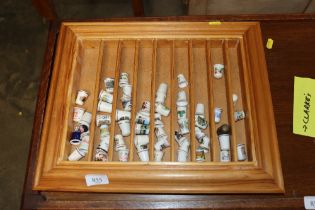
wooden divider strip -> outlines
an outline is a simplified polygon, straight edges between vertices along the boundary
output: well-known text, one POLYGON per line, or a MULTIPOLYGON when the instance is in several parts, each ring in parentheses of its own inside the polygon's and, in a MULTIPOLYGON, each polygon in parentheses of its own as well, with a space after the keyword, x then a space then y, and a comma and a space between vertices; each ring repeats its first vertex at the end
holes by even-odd
POLYGON ((114 81, 114 91, 113 96, 112 111, 111 116, 112 122, 110 126, 110 141, 109 146, 108 161, 112 161, 113 160, 114 146, 115 126, 116 126, 115 118, 116 120, 116 108, 117 106, 119 86, 118 87, 119 82, 120 70, 121 49, 121 41, 119 40, 118 42, 116 56, 115 76, 114 81))
POLYGON ((207 74, 208 96, 209 108, 209 119, 210 139, 210 151, 209 149, 210 157, 210 161, 218 161, 217 157, 219 156, 219 145, 215 142, 217 142, 215 125, 214 118, 214 100, 213 95, 214 97, 213 86, 213 75, 212 68, 211 53, 209 45, 209 40, 207 40, 205 44, 206 44, 206 55, 207 59, 206 59, 208 71, 207 74))
POLYGON ((133 77, 132 80, 133 80, 132 85, 132 106, 131 117, 130 124, 131 122, 130 130, 131 128, 130 144, 129 161, 132 162, 133 160, 135 148, 134 144, 135 126, 136 108, 136 104, 137 90, 136 91, 137 84, 137 80, 138 76, 137 74, 139 62, 139 46, 140 42, 138 39, 135 44, 134 61, 133 77))
POLYGON ((228 40, 224 40, 223 54, 225 66, 224 72, 226 80, 226 90, 227 106, 228 110, 227 110, 229 122, 231 127, 232 132, 231 139, 231 148, 230 152, 232 153, 231 156, 231 161, 237 161, 237 141, 235 133, 235 129, 234 110, 232 96, 232 87, 230 63, 229 53, 228 48, 229 48, 228 44, 228 40))
POLYGON ((103 56, 103 50, 104 44, 102 40, 100 43, 99 49, 99 53, 98 57, 96 74, 98 79, 96 80, 95 85, 93 97, 93 108, 91 112, 92 112, 92 119, 89 131, 90 133, 89 145, 87 158, 89 162, 93 160, 93 156, 94 144, 95 136, 94 134, 96 125, 95 123, 97 111, 98 99, 99 90, 101 73, 103 56))
POLYGON ((171 64, 170 79, 171 77, 170 85, 170 89, 169 94, 171 107, 170 122, 170 144, 171 156, 170 161, 173 162, 175 161, 175 134, 174 117, 176 120, 177 115, 175 101, 176 101, 176 97, 175 86, 177 81, 175 75, 175 42, 173 39, 172 43, 171 56, 171 64))
POLYGON ((149 149, 150 147, 149 153, 150 157, 150 161, 154 161, 154 150, 155 138, 154 129, 155 125, 154 121, 155 105, 155 96, 156 78, 156 61, 157 45, 157 41, 155 38, 152 43, 153 45, 152 52, 153 50, 152 57, 152 62, 151 81, 151 94, 150 103, 151 107, 150 112, 150 132, 149 136, 150 138, 149 149))
POLYGON ((195 91, 194 84, 194 78, 193 63, 192 44, 192 40, 189 40, 188 45, 188 57, 189 61, 188 63, 189 69, 188 67, 189 75, 189 100, 190 116, 188 117, 190 125, 190 131, 191 157, 191 161, 194 162, 195 160, 196 149, 195 130, 195 123, 194 116, 195 110, 194 91, 195 91))

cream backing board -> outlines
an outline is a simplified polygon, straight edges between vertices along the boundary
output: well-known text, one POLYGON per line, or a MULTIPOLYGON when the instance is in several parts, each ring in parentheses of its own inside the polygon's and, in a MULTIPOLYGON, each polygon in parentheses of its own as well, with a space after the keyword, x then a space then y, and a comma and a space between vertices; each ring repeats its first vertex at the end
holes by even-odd
POLYGON ((34 190, 59 191, 153 193, 279 193, 284 192, 284 188, 269 84, 259 22, 224 22, 220 25, 210 25, 206 22, 91 22, 87 23, 71 22, 64 22, 61 26, 54 66, 36 170, 34 190), (92 114, 92 122, 90 128, 90 143, 87 155, 79 161, 67 161, 68 156, 74 148, 69 143, 70 135, 74 125, 72 120, 76 94, 79 89, 88 90, 89 96, 83 107, 92 114), (107 76, 115 79, 113 110, 111 114, 109 162, 99 162, 94 160, 96 148, 100 141, 99 129, 95 123, 99 93, 104 87, 104 80, 107 76), (114 135, 120 133, 119 125, 115 122, 115 109, 122 109, 121 100, 122 92, 118 85, 120 72, 127 72, 132 89, 131 135, 124 138, 129 151, 129 162, 121 163, 114 149, 114 135), (161 82, 167 83, 168 89, 165 105, 171 109, 170 115, 162 118, 171 146, 166 148, 162 162, 154 162, 154 146, 155 142, 154 127, 155 98, 158 87, 161 82), (190 131, 187 136, 190 142, 188 161, 183 163, 177 162, 178 145, 173 134, 178 128, 176 106, 177 94, 179 90, 185 90, 189 103, 187 109, 190 131), (145 99, 151 102, 149 156, 150 162, 140 162, 134 143, 135 117, 145 99), (203 162, 196 162, 196 155, 195 151, 199 144, 195 138, 194 117, 197 102, 205 105, 205 116, 209 125, 204 131, 210 138, 210 149, 203 162), (231 144, 231 162, 220 162, 220 147, 216 131, 224 122, 232 127, 231 144), (109 184, 86 187, 85 174, 106 174, 109 179, 109 184), (248 157, 246 161, 237 161, 237 147, 240 143, 245 144, 248 157), (219 79, 214 78, 214 64, 224 64, 225 70, 223 78, 219 79), (188 80, 188 87, 179 89, 176 76, 181 73, 188 80), (223 107, 221 123, 214 123, 214 107, 223 107), (233 121, 235 110, 244 110, 247 118, 237 122, 233 121), (238 103, 233 106, 232 93, 238 94, 238 103))

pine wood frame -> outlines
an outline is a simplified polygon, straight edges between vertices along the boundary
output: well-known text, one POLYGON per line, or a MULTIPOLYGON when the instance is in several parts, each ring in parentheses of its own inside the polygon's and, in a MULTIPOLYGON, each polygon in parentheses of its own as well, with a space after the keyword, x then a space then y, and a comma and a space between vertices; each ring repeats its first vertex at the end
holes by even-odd
POLYGON ((207 23, 188 23, 184 22, 178 23, 171 22, 129 23, 64 23, 61 28, 49 96, 36 171, 34 190, 109 192, 174 193, 279 193, 284 191, 279 154, 267 73, 259 23, 224 23, 218 26, 212 26, 207 23), (126 164, 115 162, 104 163, 84 161, 74 163, 62 160, 60 152, 60 144, 62 140, 59 131, 62 124, 67 120, 70 94, 69 96, 68 85, 71 79, 72 62, 75 58, 78 46, 78 42, 84 39, 119 39, 164 38, 168 39, 177 38, 191 38, 204 39, 215 38, 240 40, 240 53, 244 71, 244 85, 251 114, 252 136, 251 150, 253 154, 252 161, 246 162, 233 162, 229 163, 211 162, 202 164, 193 162, 185 163, 152 163, 131 162, 126 164), (85 174, 106 174, 109 178, 110 184, 91 187, 86 187, 84 178, 85 174), (70 59, 64 55, 70 55, 70 59))

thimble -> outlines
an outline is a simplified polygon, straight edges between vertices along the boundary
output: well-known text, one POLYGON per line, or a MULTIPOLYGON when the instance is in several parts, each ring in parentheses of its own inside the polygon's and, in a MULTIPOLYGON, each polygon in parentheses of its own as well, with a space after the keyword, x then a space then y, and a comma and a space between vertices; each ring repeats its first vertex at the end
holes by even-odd
POLYGON ((114 91, 114 78, 105 78, 104 81, 105 88, 108 93, 113 93, 114 91))
POLYGON ((79 105, 83 105, 86 100, 88 96, 88 95, 87 91, 81 90, 79 90, 77 94, 77 95, 75 103, 79 105))
POLYGON ((215 123, 219 123, 221 120, 222 110, 223 112, 222 108, 216 107, 214 110, 214 114, 215 120, 214 118, 215 123))
POLYGON ((155 120, 154 125, 155 128, 161 127, 162 129, 164 126, 164 125, 162 121, 160 120, 155 120))
POLYGON ((237 121, 243 120, 245 117, 245 113, 242 109, 242 111, 238 111, 234 112, 234 120, 237 121))
POLYGON ((205 154, 204 149, 199 147, 199 148, 196 149, 196 161, 199 162, 204 162, 205 160, 205 154))
POLYGON ((140 124, 149 125, 150 121, 150 118, 148 113, 146 112, 141 111, 137 113, 135 122, 138 124, 140 124))
POLYGON ((177 118, 180 119, 186 119, 187 117, 187 107, 185 106, 177 106, 177 118))
POLYGON ((117 108, 116 113, 116 121, 125 120, 130 120, 131 118, 131 112, 127 111, 119 110, 117 108))
POLYGON ((98 148, 100 148, 106 151, 107 152, 108 152, 109 146, 110 136, 108 135, 104 137, 101 137, 100 140, 100 145, 99 143, 98 148))
POLYGON ((237 94, 233 94, 232 97, 233 102, 234 106, 236 106, 238 99, 238 98, 237 94))
POLYGON ((155 150, 154 153, 154 161, 157 162, 161 162, 162 159, 164 155, 164 152, 159 150, 155 150))
POLYGON ((200 103, 199 102, 196 106, 196 110, 195 115, 204 115, 205 111, 204 113, 204 104, 200 103))
POLYGON ((147 146, 137 146, 137 150, 138 154, 139 157, 142 162, 148 162, 149 160, 149 155, 148 151, 147 146))
POLYGON ((168 142, 168 138, 166 135, 164 136, 159 137, 157 142, 156 142, 154 146, 155 150, 161 150, 170 146, 170 143, 168 142))
POLYGON ((155 111, 162 115, 163 116, 168 116, 170 112, 170 109, 163 105, 164 104, 156 103, 155 106, 155 111))
POLYGON ((102 90, 101 89, 99 96, 99 100, 112 104, 113 100, 113 95, 110 93, 106 91, 102 90))
POLYGON ((132 85, 127 84, 122 87, 123 95, 122 99, 120 100, 125 101, 129 101, 131 99, 132 95, 132 85))
POLYGON ((155 112, 154 116, 154 120, 161 120, 161 114, 156 112, 155 112))
POLYGON ((135 145, 140 146, 146 145, 149 144, 149 136, 147 135, 135 135, 135 145))
POLYGON ((111 116, 109 115, 104 115, 98 114, 96 117, 96 124, 98 127, 102 125, 107 124, 107 125, 111 124, 111 116))
POLYGON ((220 161, 223 162, 230 162, 231 158, 230 157, 230 151, 228 150, 221 150, 220 153, 220 161))
POLYGON ((132 109, 132 100, 128 100, 130 101, 122 101, 122 104, 124 111, 129 111, 129 113, 132 109))
POLYGON ((175 131, 175 139, 180 146, 184 140, 185 142, 186 138, 181 132, 177 131, 175 131))
POLYGON ((71 145, 79 145, 81 142, 81 132, 79 131, 75 131, 71 133, 71 137, 70 142, 71 145))
POLYGON ((197 127, 195 127, 195 136, 198 142, 201 143, 202 139, 205 135, 205 133, 204 133, 197 127))
POLYGON ((90 137, 89 136, 89 132, 84 132, 86 133, 82 133, 81 136, 81 141, 82 139, 81 143, 79 147, 80 152, 83 153, 87 153, 88 150, 90 137))
POLYGON ((178 84, 178 85, 180 88, 184 88, 187 87, 188 83, 183 74, 178 74, 177 78, 178 84))
POLYGON ((187 140, 183 141, 179 148, 179 149, 183 150, 187 152, 189 151, 189 148, 190 144, 188 140, 186 139, 187 140))
POLYGON ((114 138, 115 144, 115 151, 118 151, 122 149, 126 148, 125 143, 125 142, 122 135, 121 134, 117 134, 117 136, 116 134, 114 138))
POLYGON ((124 148, 126 149, 122 149, 118 151, 119 157, 119 161, 122 162, 128 162, 129 150, 130 149, 124 148))
POLYGON ((85 124, 90 125, 92 118, 92 114, 89 112, 85 112, 82 117, 80 121, 81 124, 85 124))
POLYGON ((230 150, 230 135, 228 134, 221 134, 220 136, 219 134, 219 139, 220 149, 223 150, 230 150))
POLYGON ((128 74, 129 73, 123 72, 120 74, 119 83, 119 87, 123 87, 123 86, 128 84, 129 83, 128 78, 129 77, 128 74))
POLYGON ((110 113, 112 112, 112 104, 108 103, 109 102, 99 101, 98 105, 98 109, 97 110, 101 112, 105 112, 110 113))
POLYGON ((140 124, 136 124, 135 127, 135 134, 138 135, 148 135, 149 133, 150 128, 149 125, 140 124))
POLYGON ((130 134, 130 121, 128 120, 122 120, 118 122, 118 124, 122 134, 122 136, 129 136, 130 134))
POLYGON ((218 79, 222 78, 224 73, 224 65, 222 64, 215 64, 214 67, 214 77, 218 79))
POLYGON ((177 160, 179 162, 186 162, 188 157, 188 152, 187 152, 183 150, 179 149, 178 151, 177 160))
POLYGON ((95 154, 95 161, 100 161, 104 162, 108 161, 108 152, 100 148, 97 148, 95 154))
POLYGON ((247 159, 246 149, 245 144, 238 144, 237 147, 237 151, 238 161, 243 161, 247 159))
POLYGON ((155 127, 154 130, 155 136, 158 138, 162 136, 163 136, 167 135, 164 129, 165 128, 158 126, 160 127, 155 127))
POLYGON ((184 90, 178 92, 176 105, 179 106, 187 106, 188 104, 186 94, 184 90))
POLYGON ((74 107, 73 110, 73 121, 75 122, 79 122, 81 119, 85 111, 85 109, 80 107, 74 107))
POLYGON ((208 127, 208 123, 204 117, 203 115, 195 115, 195 126, 196 126, 202 129, 206 129, 208 127))
POLYGON ((101 137, 105 137, 110 135, 109 130, 109 126, 105 124, 103 125, 101 125, 100 128, 100 135, 101 137))
POLYGON ((179 120, 178 121, 178 125, 179 123, 180 130, 182 134, 186 134, 189 133, 189 129, 188 120, 186 119, 181 119, 179 120))
POLYGON ((199 145, 203 150, 204 148, 205 153, 208 152, 209 149, 210 139, 209 137, 205 135, 202 139, 200 145, 199 145))
POLYGON ((141 108, 141 111, 145 112, 150 113, 150 102, 148 101, 144 101, 141 108))
POLYGON ((218 136, 222 134, 227 134, 231 135, 231 127, 229 125, 225 124, 224 124, 217 129, 217 134, 218 136))
POLYGON ((75 150, 73 150, 71 154, 68 156, 68 160, 71 161, 77 161, 84 157, 85 155, 80 152, 78 148, 75 148, 75 150))
POLYGON ((159 87, 156 94, 156 103, 164 104, 166 98, 167 88, 167 84, 165 83, 161 83, 159 86, 159 87))

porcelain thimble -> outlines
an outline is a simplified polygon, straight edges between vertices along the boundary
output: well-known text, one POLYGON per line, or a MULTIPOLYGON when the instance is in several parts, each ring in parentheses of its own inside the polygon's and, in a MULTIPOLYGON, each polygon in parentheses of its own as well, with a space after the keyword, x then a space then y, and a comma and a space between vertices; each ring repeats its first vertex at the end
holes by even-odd
POLYGON ((110 93, 106 91, 102 90, 101 90, 99 95, 99 99, 102 101, 112 104, 113 100, 113 95, 110 93))
POLYGON ((222 64, 215 64, 214 67, 214 77, 217 79, 219 79, 223 77, 224 71, 224 65, 222 64))
POLYGON ((183 90, 178 92, 176 105, 179 106, 187 106, 188 104, 186 94, 187 93, 183 90))
POLYGON ((164 155, 164 152, 159 150, 155 150, 154 153, 154 161, 157 162, 161 162, 164 155))
POLYGON ((214 119, 215 123, 219 123, 221 121, 222 111, 223 111, 222 108, 216 107, 214 110, 214 119))
POLYGON ((108 161, 108 152, 100 148, 97 148, 95 154, 95 161, 100 161, 104 162, 108 161))
POLYGON ((238 161, 243 161, 247 159, 246 149, 245 144, 238 144, 237 147, 237 151, 238 161))
POLYGON ((123 87, 123 86, 128 84, 129 83, 129 79, 127 78, 129 78, 128 73, 124 72, 123 71, 120 75, 119 82, 119 87, 123 87))
POLYGON ((100 126, 100 136, 103 137, 111 135, 110 134, 109 130, 109 126, 106 124, 104 124, 100 126))
POLYGON ((85 111, 85 109, 80 107, 74 107, 73 110, 73 121, 75 122, 79 122, 81 119, 85 111))
POLYGON ((90 125, 92 118, 92 114, 89 112, 85 112, 82 117, 80 121, 80 123, 84 124, 85 121, 85 124, 90 125))
POLYGON ((122 162, 128 162, 129 153, 129 149, 125 148, 126 149, 122 149, 118 151, 119 157, 119 161, 122 162))
POLYGON ((97 114, 96 119, 96 124, 98 127, 105 124, 110 125, 111 123, 111 117, 110 115, 106 115, 105 113, 105 115, 99 114, 97 114))
POLYGON ((238 111, 234 112, 234 120, 237 121, 243 120, 245 117, 245 113, 242 109, 241 111, 238 111))
POLYGON ((177 79, 179 88, 183 88, 187 87, 188 83, 183 74, 178 74, 177 79))
POLYGON ((199 102, 196 106, 196 110, 195 115, 204 115, 205 111, 204 110, 204 104, 200 103, 199 102))
POLYGON ((75 103, 79 105, 83 105, 86 100, 88 96, 88 92, 84 90, 79 90, 76 97, 75 103))
POLYGON ((188 152, 187 152, 183 150, 179 149, 178 151, 177 160, 179 162, 186 162, 188 157, 188 152))
POLYGON ((130 120, 131 118, 131 112, 127 111, 119 110, 117 108, 116 113, 116 121, 125 120, 130 120))
POLYGON ((128 120, 122 120, 118 122, 118 124, 122 134, 122 136, 129 136, 130 134, 130 121, 128 120))
POLYGON ((150 101, 144 101, 141 108, 141 111, 145 112, 150 113, 150 101))
POLYGON ((137 146, 141 146, 149 144, 149 136, 147 135, 135 135, 135 145, 137 146))
POLYGON ((208 123, 204 117, 203 115, 195 115, 195 126, 196 126, 202 129, 206 129, 208 127, 208 123))
POLYGON ((177 106, 177 116, 178 120, 182 119, 186 119, 187 117, 187 107, 185 106, 177 106))
POLYGON ((105 78, 104 81, 105 88, 108 93, 113 93, 114 91, 114 78, 107 77, 109 78, 105 78))
POLYGON ((109 102, 99 101, 98 105, 98 109, 97 110, 101 112, 105 112, 110 113, 112 112, 112 104, 108 103, 109 102))
POLYGON ((71 154, 68 156, 68 160, 71 161, 77 161, 84 157, 84 154, 81 153, 78 148, 75 148, 75 150, 73 150, 71 154))
POLYGON ((156 94, 156 103, 159 103, 164 104, 166 98, 167 90, 167 84, 165 83, 161 83, 159 86, 159 87, 156 94))
POLYGON ((230 162, 231 158, 230 155, 230 151, 228 150, 221 150, 220 153, 220 161, 223 162, 230 162))
POLYGON ((178 121, 178 125, 179 123, 180 130, 182 134, 186 134, 189 133, 189 127, 188 120, 186 119, 181 119, 179 120, 178 121))
POLYGON ((157 103, 155 105, 155 111, 162 115, 162 116, 166 116, 167 117, 170 113, 170 109, 169 109, 165 106, 163 104, 157 103))

